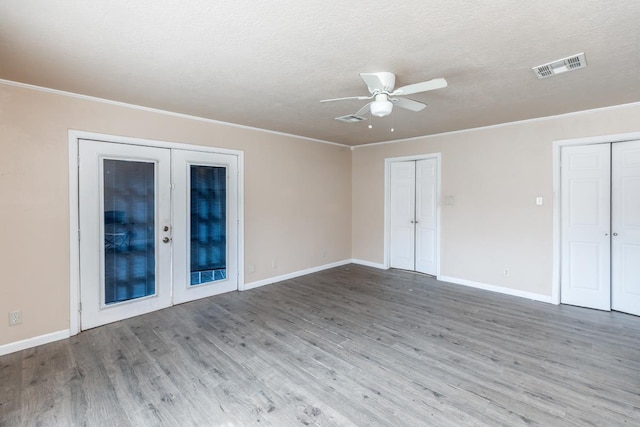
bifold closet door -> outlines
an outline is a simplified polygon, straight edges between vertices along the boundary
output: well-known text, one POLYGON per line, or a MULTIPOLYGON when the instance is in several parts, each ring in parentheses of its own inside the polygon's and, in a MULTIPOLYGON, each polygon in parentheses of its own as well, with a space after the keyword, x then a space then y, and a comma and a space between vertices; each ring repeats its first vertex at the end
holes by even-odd
POLYGON ((415 190, 416 186, 415 173, 415 161, 407 161, 405 162, 395 162, 391 164, 390 214, 391 218, 390 243, 390 267, 411 270, 415 270, 415 190))
POLYGON ((615 310, 640 315, 640 140, 614 143, 569 147, 562 148, 561 191, 561 303, 605 310, 615 310))
POLYGON ((415 205, 416 209, 415 234, 416 232, 415 252, 415 270, 427 274, 436 275, 437 271, 437 160, 435 159, 416 160, 416 200, 415 205))
POLYGON ((413 270, 427 274, 437 275, 437 159, 432 158, 414 161, 403 161, 391 163, 390 204, 390 267, 395 268, 413 270))
POLYGON ((561 156, 561 303, 605 310, 611 309, 610 259, 610 144, 598 144, 594 145, 562 147, 561 156))
POLYGON ((640 141, 619 142, 612 145, 612 200, 611 209, 612 215, 611 238, 612 256, 611 260, 612 280, 612 309, 633 314, 640 315, 640 141))

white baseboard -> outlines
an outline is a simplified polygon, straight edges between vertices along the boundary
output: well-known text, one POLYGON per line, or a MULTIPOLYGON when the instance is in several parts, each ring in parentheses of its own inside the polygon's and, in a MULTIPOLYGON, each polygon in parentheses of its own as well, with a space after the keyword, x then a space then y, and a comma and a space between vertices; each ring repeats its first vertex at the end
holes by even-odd
POLYGON ((0 356, 26 349, 49 343, 60 340, 65 339, 70 337, 70 330, 67 329, 27 339, 3 345, 0 345, 0 356))
POLYGON ((351 263, 366 266, 385 270, 387 269, 385 265, 383 264, 375 263, 368 261, 357 259, 351 259, 350 262, 351 263))
POLYGON ((456 284, 475 288, 499 293, 547 303, 552 303, 552 297, 549 295, 545 295, 523 291, 513 289, 499 286, 493 285, 447 276, 439 276, 437 279, 441 281, 448 282, 456 284))
POLYGON ((342 266, 348 264, 352 262, 352 260, 345 260, 336 262, 315 267, 286 274, 265 279, 249 283, 245 283, 244 287, 241 291, 248 290, 267 285, 286 280, 298 277, 317 272, 336 267, 342 266))

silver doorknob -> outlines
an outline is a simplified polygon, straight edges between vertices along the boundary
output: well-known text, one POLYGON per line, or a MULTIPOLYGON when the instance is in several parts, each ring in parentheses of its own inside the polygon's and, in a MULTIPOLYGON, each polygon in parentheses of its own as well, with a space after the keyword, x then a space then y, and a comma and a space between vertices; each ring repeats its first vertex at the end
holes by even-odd
POLYGON ((615 233, 614 231, 613 236, 618 236, 618 233, 615 233))
POLYGON ((605 232, 604 235, 607 236, 608 236, 608 233, 605 232))
POLYGON ((169 243, 171 239, 168 237, 164 237, 163 240, 164 243, 169 243))

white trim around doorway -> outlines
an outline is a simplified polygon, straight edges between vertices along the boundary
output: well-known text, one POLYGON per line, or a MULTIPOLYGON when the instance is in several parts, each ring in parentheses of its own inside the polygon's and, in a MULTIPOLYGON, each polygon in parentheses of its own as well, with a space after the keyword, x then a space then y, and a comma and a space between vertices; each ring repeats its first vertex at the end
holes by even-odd
POLYGON ((69 130, 68 142, 69 154, 69 179, 70 257, 70 306, 69 335, 73 336, 80 332, 80 279, 79 218, 79 175, 78 171, 79 163, 78 143, 79 139, 103 141, 115 143, 153 147, 235 155, 238 160, 238 212, 238 240, 237 244, 238 276, 238 290, 245 290, 244 275, 244 151, 173 142, 111 135, 75 130, 69 130))
POLYGON ((384 194, 384 261, 383 265, 384 269, 390 269, 390 252, 389 248, 390 242, 390 210, 391 196, 390 192, 391 180, 391 164, 395 162, 412 161, 431 159, 435 158, 437 163, 437 189, 436 187, 437 213, 436 242, 437 251, 436 258, 436 278, 440 278, 440 263, 441 241, 441 203, 440 199, 441 193, 441 153, 426 154, 388 158, 385 159, 384 194))
POLYGON ((560 226, 561 222, 560 197, 561 151, 562 147, 568 146, 585 145, 620 142, 640 139, 640 132, 625 133, 559 140, 553 141, 552 149, 553 175, 553 253, 552 276, 552 288, 551 303, 556 305, 560 304, 560 287, 561 283, 560 278, 561 271, 560 270, 561 261, 560 257, 561 243, 561 231, 560 226))

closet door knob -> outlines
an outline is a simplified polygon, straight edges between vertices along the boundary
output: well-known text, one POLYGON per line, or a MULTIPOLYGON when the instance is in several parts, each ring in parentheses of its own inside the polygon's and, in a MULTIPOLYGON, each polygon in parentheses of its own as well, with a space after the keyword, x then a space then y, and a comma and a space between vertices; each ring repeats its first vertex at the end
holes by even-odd
POLYGON ((615 233, 614 231, 613 236, 618 236, 618 233, 615 233))

